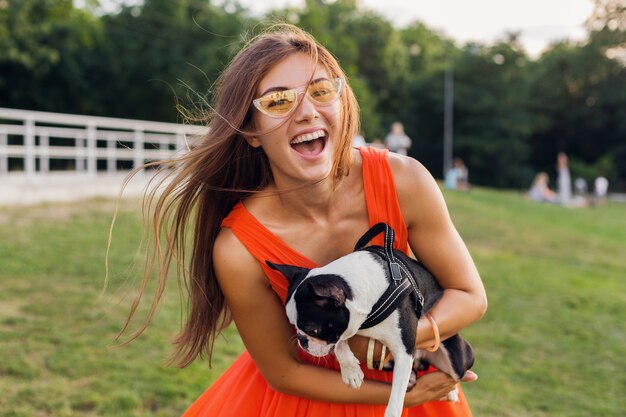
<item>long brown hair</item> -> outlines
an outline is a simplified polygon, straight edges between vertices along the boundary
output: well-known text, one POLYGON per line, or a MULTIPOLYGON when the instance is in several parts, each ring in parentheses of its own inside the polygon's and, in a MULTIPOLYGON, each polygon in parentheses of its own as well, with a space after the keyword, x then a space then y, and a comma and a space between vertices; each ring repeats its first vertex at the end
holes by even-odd
MULTIPOLYGON (((249 145, 244 136, 253 132, 251 103, 261 80, 277 62, 295 53, 305 53, 325 68, 331 77, 345 77, 335 58, 309 34, 292 25, 279 24, 250 40, 234 58, 216 81, 213 104, 202 118, 208 125, 208 131, 197 146, 181 157, 159 163, 167 174, 147 189, 144 200, 144 216, 151 238, 142 285, 133 303, 127 320, 120 334, 125 331, 137 309, 152 274, 156 272, 156 292, 144 323, 129 337, 129 341, 140 335, 151 321, 163 294, 171 264, 175 262, 181 291, 186 302, 187 313, 183 320, 183 328, 174 340, 175 348, 173 360, 179 367, 188 366, 198 355, 210 358, 215 338, 229 322, 229 311, 215 276, 212 262, 213 246, 223 220, 236 203, 253 193, 261 190, 273 181, 268 160, 261 148, 255 148, 249 145), (185 249, 190 246, 191 254, 185 249)), ((347 84, 341 99, 342 112, 340 131, 332 173, 334 182, 338 181, 349 172, 351 139, 359 128, 358 107, 352 91, 347 84)))

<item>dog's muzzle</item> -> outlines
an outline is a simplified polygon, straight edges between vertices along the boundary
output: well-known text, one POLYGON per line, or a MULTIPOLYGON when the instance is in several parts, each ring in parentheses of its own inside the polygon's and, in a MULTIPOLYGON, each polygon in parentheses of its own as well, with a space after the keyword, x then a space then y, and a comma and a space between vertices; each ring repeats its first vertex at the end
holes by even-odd
POLYGON ((308 349, 308 339, 306 336, 298 334, 297 337, 297 339, 301 348, 305 350, 308 349))
POLYGON ((330 344, 324 341, 319 340, 303 333, 297 332, 296 338, 300 347, 305 351, 311 355, 317 357, 322 357, 327 355, 331 352, 334 347, 334 344, 330 344))

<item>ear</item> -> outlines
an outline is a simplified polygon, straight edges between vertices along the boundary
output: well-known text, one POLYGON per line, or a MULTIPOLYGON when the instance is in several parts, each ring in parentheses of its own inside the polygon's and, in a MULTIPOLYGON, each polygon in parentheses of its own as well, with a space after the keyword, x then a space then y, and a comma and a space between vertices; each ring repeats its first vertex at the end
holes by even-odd
POLYGON ((302 280, 309 273, 310 269, 291 265, 275 264, 267 260, 266 259, 266 264, 271 268, 280 272, 287 278, 290 284, 297 281, 302 280))
POLYGON ((317 296, 322 297, 331 298, 334 302, 336 307, 340 307, 344 305, 346 298, 346 294, 344 290, 338 286, 332 283, 328 282, 309 282, 308 285, 309 287, 317 296))
POLYGON ((256 148, 260 147, 261 145, 261 143, 257 136, 245 135, 244 136, 245 139, 251 147, 256 148))

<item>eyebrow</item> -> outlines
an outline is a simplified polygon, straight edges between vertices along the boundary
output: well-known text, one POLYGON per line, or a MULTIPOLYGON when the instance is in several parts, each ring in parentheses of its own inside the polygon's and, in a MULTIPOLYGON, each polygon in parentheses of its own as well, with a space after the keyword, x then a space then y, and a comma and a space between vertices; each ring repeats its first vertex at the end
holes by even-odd
MULTIPOLYGON (((276 87, 271 87, 263 92, 264 93, 261 93, 259 97, 262 97, 272 92, 274 92, 290 90, 291 89, 283 86, 274 86, 276 87)), ((325 77, 320 77, 311 81, 309 84, 310 85, 323 80, 329 80, 329 78, 325 77)), ((297 88, 299 87, 294 87, 297 88)))

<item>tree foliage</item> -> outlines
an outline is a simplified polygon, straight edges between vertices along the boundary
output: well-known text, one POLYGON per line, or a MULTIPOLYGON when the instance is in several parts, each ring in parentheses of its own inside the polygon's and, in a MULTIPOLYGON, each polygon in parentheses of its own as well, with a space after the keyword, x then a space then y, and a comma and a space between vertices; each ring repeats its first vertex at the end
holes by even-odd
POLYGON ((552 45, 541 57, 532 60, 521 46, 514 32, 492 45, 474 44, 459 45, 418 21, 400 29, 376 12, 361 7, 357 0, 306 0, 303 7, 274 10, 263 18, 253 17, 234 0, 217 3, 206 0, 146 0, 138 5, 122 5, 115 13, 101 13, 96 0, 88 0, 87 7, 76 8, 71 0, 0 0, 0 106, 50 111, 169 121, 179 121, 176 104, 192 107, 209 96, 216 77, 249 36, 263 29, 269 22, 288 21, 308 30, 338 58, 359 101, 365 139, 383 138, 393 121, 402 121, 414 144, 410 152, 438 176, 442 173, 444 73, 451 70, 454 75, 454 152, 470 167, 470 178, 473 183, 502 187, 526 187, 537 170, 554 171, 555 154, 561 150, 570 154, 572 173, 590 180, 599 173, 608 176, 613 187, 626 187, 626 0, 594 0, 595 10, 586 23, 589 35, 583 43, 562 42, 552 45))
POLYGON ((0 105, 11 107, 64 111, 69 108, 74 112, 83 112, 92 110, 88 105, 90 88, 82 76, 89 65, 89 53, 102 41, 100 22, 92 15, 84 11, 74 8, 71 0, 48 1, 44 0, 23 0, 5 2, 4 7, 0 7, 0 74, 0 105))

